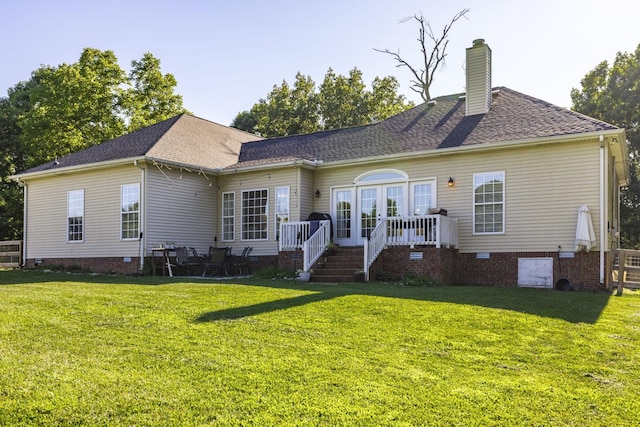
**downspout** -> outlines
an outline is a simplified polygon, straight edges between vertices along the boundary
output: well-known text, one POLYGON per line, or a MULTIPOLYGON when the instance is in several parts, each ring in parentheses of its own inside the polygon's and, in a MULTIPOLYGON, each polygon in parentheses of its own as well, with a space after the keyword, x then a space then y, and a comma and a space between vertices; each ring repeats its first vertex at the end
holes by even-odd
POLYGON ((24 197, 23 204, 23 229, 22 260, 22 264, 23 269, 26 265, 27 257, 27 209, 28 191, 28 187, 25 181, 21 181, 24 187, 23 196, 24 197))
POLYGON ((605 159, 606 153, 604 147, 604 136, 600 135, 599 139, 600 143, 600 199, 600 227, 599 274, 599 280, 601 284, 604 283, 605 273, 605 246, 607 241, 606 236, 605 199, 606 201, 605 192, 606 188, 605 159))
POLYGON ((145 167, 138 166, 138 161, 134 159, 134 166, 138 167, 141 171, 140 188, 141 195, 140 193, 139 220, 139 240, 140 238, 139 256, 140 262, 139 271, 142 272, 144 271, 144 263, 146 252, 146 244, 147 240, 146 231, 144 227, 146 223, 146 219, 145 215, 146 211, 146 182, 145 167))

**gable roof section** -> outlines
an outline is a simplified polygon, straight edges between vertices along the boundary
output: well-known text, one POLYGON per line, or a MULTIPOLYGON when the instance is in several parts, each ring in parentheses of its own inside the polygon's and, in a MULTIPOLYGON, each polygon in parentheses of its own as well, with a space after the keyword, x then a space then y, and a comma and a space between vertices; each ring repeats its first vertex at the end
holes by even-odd
POLYGON ((176 164, 211 169, 224 167, 236 162, 242 143, 260 139, 260 137, 232 128, 186 114, 182 114, 125 135, 68 155, 59 159, 45 163, 15 175, 18 176, 38 172, 52 171, 77 166, 90 165, 105 162, 144 157, 176 164))
POLYGON ((429 103, 420 105, 376 124, 257 141, 242 145, 238 166, 266 162, 270 159, 293 157, 306 160, 329 162, 450 148, 564 136, 568 135, 620 129, 614 126, 503 87, 495 88, 492 106, 489 113, 465 117, 465 104, 461 94, 440 97, 429 103))

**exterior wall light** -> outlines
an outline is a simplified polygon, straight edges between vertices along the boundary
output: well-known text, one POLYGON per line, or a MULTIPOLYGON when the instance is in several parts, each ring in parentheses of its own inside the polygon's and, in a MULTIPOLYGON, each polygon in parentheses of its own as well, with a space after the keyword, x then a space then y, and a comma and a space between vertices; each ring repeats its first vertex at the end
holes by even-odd
POLYGON ((320 192, 321 191, 317 189, 315 192, 315 197, 318 198, 319 198, 321 194, 320 192))
POLYGON ((455 183, 454 179, 451 176, 448 181, 448 186, 450 187, 454 187, 455 183))

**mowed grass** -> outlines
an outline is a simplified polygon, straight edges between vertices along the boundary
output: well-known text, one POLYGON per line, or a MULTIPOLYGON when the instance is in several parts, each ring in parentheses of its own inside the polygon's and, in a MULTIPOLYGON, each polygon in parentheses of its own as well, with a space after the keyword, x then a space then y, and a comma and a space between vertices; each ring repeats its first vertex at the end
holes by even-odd
POLYGON ((640 295, 627 291, 621 298, 604 294, 487 287, 406 287, 383 284, 326 285, 258 279, 223 281, 66 275, 0 271, 0 425, 254 425, 261 426, 572 425, 636 425, 640 417, 640 295))

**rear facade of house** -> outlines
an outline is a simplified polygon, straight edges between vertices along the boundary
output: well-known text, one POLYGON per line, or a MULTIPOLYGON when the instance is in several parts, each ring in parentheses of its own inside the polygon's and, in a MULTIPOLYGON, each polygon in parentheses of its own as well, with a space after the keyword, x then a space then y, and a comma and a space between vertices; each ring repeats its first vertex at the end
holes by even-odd
MULTIPOLYGON (((174 158, 158 149, 115 159, 28 171, 15 177, 25 184, 25 258, 27 266, 43 263, 75 264, 95 271, 143 272, 155 245, 166 243, 184 244, 205 253, 211 245, 232 247, 235 252, 251 245, 254 267, 278 262, 282 269, 301 269, 308 233, 297 233, 298 243, 287 246, 286 229, 303 230, 311 213, 327 214, 331 217, 332 241, 342 247, 365 248, 376 229, 384 231, 382 250, 367 268, 370 279, 407 274, 428 275, 445 284, 552 287, 568 281, 578 289, 597 289, 609 279, 611 251, 619 246, 619 188, 627 184, 628 172, 624 130, 505 88, 491 87, 491 50, 480 40, 467 50, 467 92, 439 98, 373 125, 265 140, 225 131, 221 141, 233 134, 235 155, 215 164, 174 158), (579 207, 587 206, 594 228, 593 243, 588 249, 575 246, 579 207)), ((174 146, 190 136, 187 131, 175 132, 174 146)), ((197 118, 182 119, 186 128, 197 118)), ((316 271, 321 258, 314 259, 316 271)))

